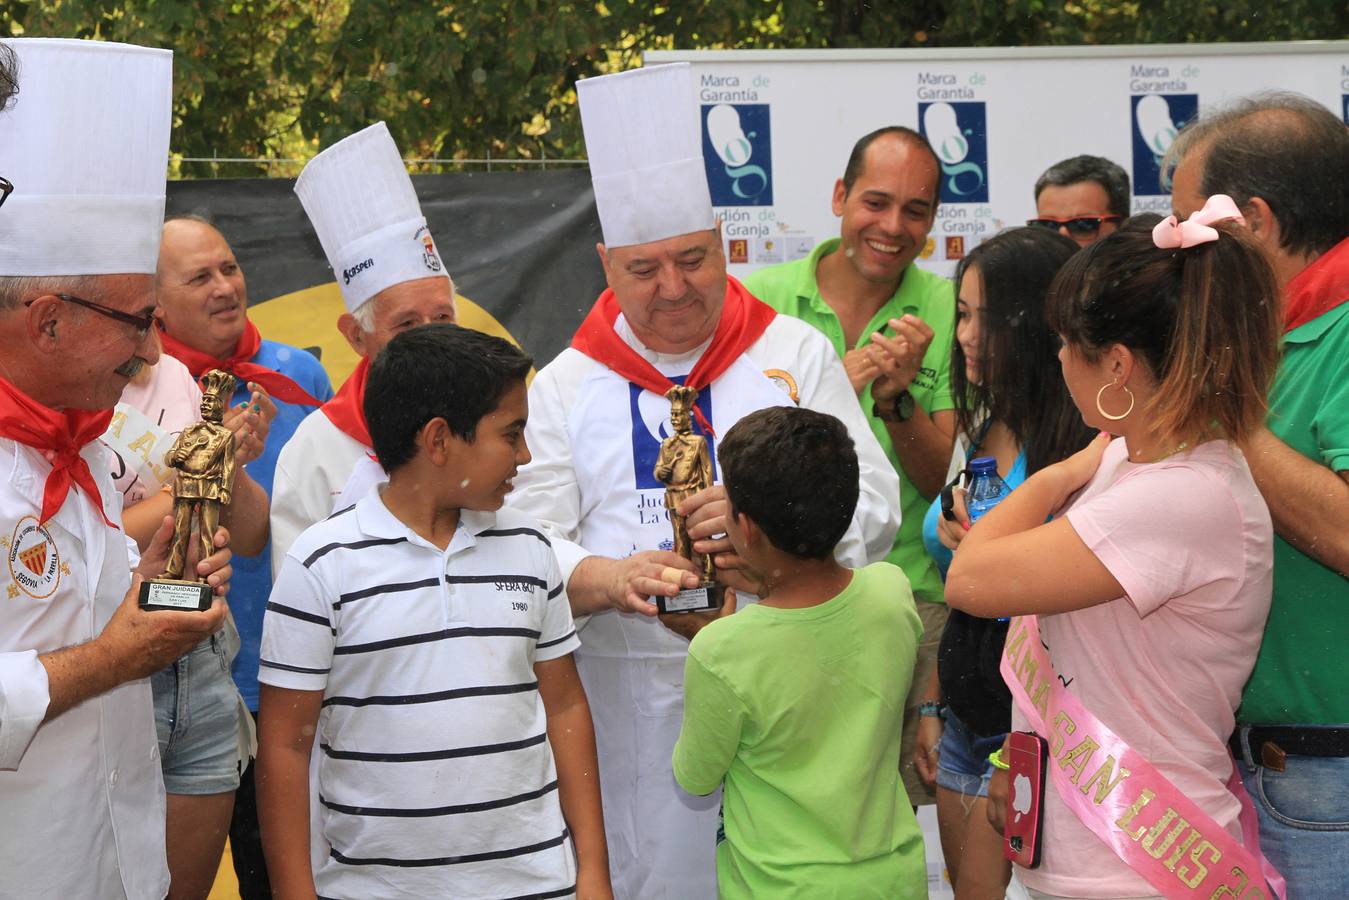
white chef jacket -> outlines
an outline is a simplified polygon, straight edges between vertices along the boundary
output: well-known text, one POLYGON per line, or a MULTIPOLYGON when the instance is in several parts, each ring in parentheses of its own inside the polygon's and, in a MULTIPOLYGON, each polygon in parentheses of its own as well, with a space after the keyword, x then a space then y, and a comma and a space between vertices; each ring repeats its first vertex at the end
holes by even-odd
MULTIPOLYGON (((577 658, 596 728, 606 829, 616 898, 650 900, 715 897, 715 840, 719 794, 697 798, 682 791, 673 780, 671 756, 681 723, 686 642, 651 618, 609 611, 592 617, 581 629, 582 646, 577 658)), ((551 533, 565 582, 580 561, 591 554, 620 559, 640 550, 671 549, 672 533, 664 506, 664 487, 652 474, 661 438, 668 433, 669 401, 632 384, 579 351, 569 348, 538 373, 530 388, 526 436, 533 460, 520 471, 507 502, 540 520, 551 533)), ((719 437, 752 410, 793 403, 789 391, 795 389, 800 405, 840 417, 855 443, 860 465, 860 495, 854 518, 837 552, 841 563, 856 567, 885 557, 899 527, 898 478, 872 433, 843 368, 827 339, 803 322, 781 314, 723 375, 700 393, 698 403, 719 437)), ((679 382, 689 373, 707 345, 681 355, 657 354, 641 345, 620 316, 615 326, 619 336, 664 374, 679 382)))
MULTIPOLYGON (((342 431, 321 411, 304 418, 279 454, 275 468, 270 513, 272 574, 275 579, 291 545, 307 528, 331 515, 357 463, 371 452, 369 448, 342 431)), ((352 502, 361 498, 353 495, 352 502)))
MULTIPOLYGON (((90 640, 100 633, 129 590, 134 549, 123 532, 106 525, 81 488, 73 486, 63 506, 41 529, 37 525, 44 485, 51 466, 40 451, 0 438, 0 545, 9 565, 0 574, 0 704, 0 898, 161 898, 170 886, 165 854, 165 803, 149 679, 139 679, 92 698, 43 723, 49 700, 47 675, 37 655, 90 640)), ((120 522, 122 498, 110 479, 115 458, 97 441, 81 451, 99 488, 107 518, 120 522)))

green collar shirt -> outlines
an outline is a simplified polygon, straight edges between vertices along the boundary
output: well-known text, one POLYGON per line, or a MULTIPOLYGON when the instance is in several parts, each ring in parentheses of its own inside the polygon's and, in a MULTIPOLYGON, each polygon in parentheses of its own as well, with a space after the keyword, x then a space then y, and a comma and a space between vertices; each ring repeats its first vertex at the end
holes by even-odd
MULTIPOLYGON (((860 334, 856 347, 866 346, 874 332, 884 329, 890 319, 912 313, 933 329, 934 337, 922 360, 919 373, 909 389, 916 403, 929 414, 954 408, 950 382, 951 355, 954 337, 955 301, 950 281, 910 264, 893 296, 881 307, 860 334)), ((848 350, 839 318, 822 297, 815 277, 819 260, 840 247, 837 238, 820 243, 807 258, 757 270, 742 280, 751 293, 781 313, 801 319, 827 336, 841 359, 848 350)), ((934 563, 923 547, 920 527, 930 501, 922 497, 903 471, 885 423, 872 414, 873 402, 869 385, 858 399, 876 437, 900 478, 901 523, 894 546, 885 559, 901 568, 909 578, 916 598, 931 602, 942 602, 942 582, 934 563)))

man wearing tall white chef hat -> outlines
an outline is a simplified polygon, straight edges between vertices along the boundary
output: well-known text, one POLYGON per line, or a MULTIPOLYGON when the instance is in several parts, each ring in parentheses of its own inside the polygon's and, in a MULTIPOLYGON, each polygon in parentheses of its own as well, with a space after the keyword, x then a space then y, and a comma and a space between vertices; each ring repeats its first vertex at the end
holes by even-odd
MULTIPOLYGON (((862 415, 841 364, 823 335, 796 319, 777 315, 728 276, 701 155, 698 117, 689 65, 676 63, 579 81, 577 91, 604 243, 597 247, 609 287, 600 297, 568 349, 539 372, 530 389, 526 437, 534 460, 521 471, 507 502, 531 513, 551 530, 574 615, 589 615, 577 659, 594 716, 613 885, 618 898, 698 898, 715 896, 715 850, 719 797, 687 795, 674 784, 670 759, 681 723, 683 672, 688 640, 708 619, 697 613, 657 617, 652 594, 674 595, 678 587, 660 578, 668 567, 692 569, 671 551, 671 524, 663 514, 664 487, 652 473, 671 407, 662 394, 675 381, 698 388, 696 420, 715 450, 715 437, 754 409, 795 403, 840 417, 855 443, 860 461, 860 499, 840 554, 845 564, 859 566, 884 557, 898 528, 898 480, 862 415)), ((721 578, 751 597, 724 532, 725 492, 719 484, 683 502, 697 552, 715 552, 721 578)))
MULTIPOLYGON (((0 895, 17 897, 162 898, 170 887, 165 855, 165 801, 148 677, 221 627, 226 608, 220 599, 206 612, 139 611, 139 576, 162 572, 171 528, 161 526, 142 560, 121 528, 121 494, 113 486, 111 453, 98 441, 130 376, 160 355, 150 335, 155 307, 154 278, 165 197, 165 175, 171 120, 171 52, 124 45, 67 40, 13 40, 8 45, 17 53, 19 98, 0 118, 0 347, 0 466, 9 474, 0 484, 0 551, 8 559, 0 588, 0 895)), ((223 548, 196 566, 222 596, 229 578, 229 551, 223 548)))
POLYGON ((382 471, 374 461, 363 409, 365 382, 370 362, 396 334, 425 323, 455 321, 454 286, 434 243, 401 156, 383 121, 344 138, 312 159, 300 175, 294 188, 315 230, 341 290, 346 309, 336 325, 362 361, 333 398, 301 423, 278 457, 274 479, 271 514, 272 568, 276 575, 293 541, 309 526, 328 517, 341 497, 349 507, 380 479, 382 471))

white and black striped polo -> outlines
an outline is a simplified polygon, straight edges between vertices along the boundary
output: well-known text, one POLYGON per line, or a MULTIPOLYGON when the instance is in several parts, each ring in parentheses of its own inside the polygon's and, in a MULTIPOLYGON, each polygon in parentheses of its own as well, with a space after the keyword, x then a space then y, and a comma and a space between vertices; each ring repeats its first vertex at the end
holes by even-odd
POLYGON ((570 653, 579 645, 552 547, 534 519, 509 509, 495 513, 464 510, 449 547, 443 551, 411 532, 373 492, 356 506, 308 529, 292 546, 276 580, 265 615, 259 679, 276 688, 325 692, 316 736, 322 831, 332 851, 315 877, 319 895, 333 897, 553 898, 574 895, 575 859, 559 803, 556 774, 533 664, 570 653))

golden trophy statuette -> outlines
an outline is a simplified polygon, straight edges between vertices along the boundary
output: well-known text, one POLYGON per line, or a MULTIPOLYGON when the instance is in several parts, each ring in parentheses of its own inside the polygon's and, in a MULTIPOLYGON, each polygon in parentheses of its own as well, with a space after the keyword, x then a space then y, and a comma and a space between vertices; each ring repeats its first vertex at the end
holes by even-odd
POLYGON ((686 519, 677 513, 677 507, 684 499, 711 486, 713 481, 711 458, 706 439, 692 432, 692 411, 699 392, 691 387, 676 385, 664 395, 671 403, 670 420, 673 432, 661 444, 653 476, 665 485, 665 503, 673 529, 674 552, 692 562, 702 578, 698 587, 681 590, 675 597, 653 596, 659 613, 693 612, 721 608, 725 587, 716 582, 712 557, 694 552, 688 532, 686 519))
POLYGON ((235 389, 235 377, 220 370, 212 370, 202 377, 201 420, 185 428, 165 457, 166 465, 177 470, 173 486, 173 535, 165 571, 158 577, 142 582, 139 600, 139 607, 149 610, 206 610, 212 605, 212 587, 201 579, 183 578, 188 552, 195 534, 199 559, 204 559, 214 552, 213 542, 222 507, 230 502, 235 473, 235 436, 229 429, 221 424, 226 406, 235 389))

